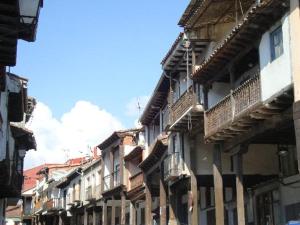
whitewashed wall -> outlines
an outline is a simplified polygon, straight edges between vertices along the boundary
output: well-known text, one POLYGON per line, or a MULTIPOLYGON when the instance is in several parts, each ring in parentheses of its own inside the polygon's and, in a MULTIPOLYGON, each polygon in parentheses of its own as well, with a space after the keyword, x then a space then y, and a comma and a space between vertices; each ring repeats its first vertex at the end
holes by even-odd
POLYGON ((263 101, 268 100, 272 96, 287 86, 292 83, 291 63, 290 52, 290 46, 289 23, 289 19, 286 14, 282 19, 275 24, 270 30, 263 35, 259 47, 260 64, 261 76, 262 98, 263 101), (270 33, 281 25, 282 25, 283 43, 283 54, 273 61, 271 59, 270 36, 270 33))
POLYGON ((212 88, 209 90, 208 95, 208 107, 210 108, 215 105, 227 95, 230 93, 230 84, 228 83, 215 82, 212 84, 212 88))

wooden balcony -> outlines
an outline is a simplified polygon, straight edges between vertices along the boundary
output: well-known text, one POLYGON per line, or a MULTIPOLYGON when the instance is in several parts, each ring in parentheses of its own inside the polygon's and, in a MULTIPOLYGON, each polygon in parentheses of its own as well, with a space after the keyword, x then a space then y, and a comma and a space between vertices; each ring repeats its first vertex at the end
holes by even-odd
POLYGON ((183 130, 190 129, 192 125, 192 124, 196 124, 196 120, 197 121, 203 117, 203 108, 201 104, 199 103, 198 98, 196 94, 192 89, 192 87, 190 87, 176 102, 171 105, 170 110, 170 130, 183 130))
POLYGON ((128 191, 134 190, 135 189, 139 187, 142 187, 144 183, 144 177, 142 172, 140 172, 136 174, 135 175, 130 177, 129 179, 130 183, 130 189, 128 191))
POLYGON ((85 199, 87 201, 92 201, 96 200, 96 197, 94 189, 92 186, 90 186, 86 188, 86 192, 85 199))
POLYGON ((267 102, 263 102, 261 96, 261 85, 259 73, 258 71, 257 74, 248 80, 224 98, 216 105, 205 112, 204 120, 205 122, 205 138, 206 142, 218 141, 222 141, 230 139, 248 130, 260 121, 268 119, 272 116, 279 113, 289 105, 292 97, 285 91, 281 92, 271 100, 267 102))
POLYGON ((120 169, 116 170, 112 173, 113 174, 108 175, 103 178, 104 186, 104 192, 108 191, 120 186, 121 184, 120 173, 120 169))
POLYGON ((54 211, 62 209, 62 202, 60 198, 52 198, 50 199, 43 204, 43 210, 46 211, 54 211))
POLYGON ((257 74, 254 78, 250 79, 233 91, 212 108, 205 112, 205 137, 207 140, 212 139, 218 139, 222 140, 227 137, 231 136, 232 132, 237 131, 242 131, 248 127, 245 120, 244 124, 242 118, 245 118, 252 112, 260 105, 262 104, 261 99, 260 79, 257 74))
POLYGON ((37 203, 36 201, 32 210, 32 214, 35 214, 43 210, 43 205, 42 201, 37 201, 37 203))

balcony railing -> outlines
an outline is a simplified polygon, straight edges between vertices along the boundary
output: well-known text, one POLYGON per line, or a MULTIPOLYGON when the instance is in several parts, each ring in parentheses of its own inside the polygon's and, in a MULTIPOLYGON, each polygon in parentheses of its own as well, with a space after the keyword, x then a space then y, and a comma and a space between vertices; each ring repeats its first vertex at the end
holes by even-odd
POLYGON ((190 87, 176 102, 171 105, 170 110, 170 124, 174 124, 177 121, 190 109, 194 107, 198 104, 199 104, 198 98, 196 93, 194 92, 192 87, 190 87))
POLYGON ((115 187, 119 186, 121 184, 120 175, 120 170, 118 169, 119 170, 115 170, 112 174, 108 175, 103 178, 104 186, 104 191, 106 191, 114 188, 115 187))
POLYGON ((96 196, 95 198, 95 194, 92 186, 90 186, 86 188, 86 198, 84 198, 88 201, 90 201, 95 200, 96 196))
POLYGON ((164 161, 164 178, 167 182, 167 180, 172 180, 182 175, 183 169, 183 161, 179 152, 174 152, 176 153, 169 154, 165 160, 164 161))
POLYGON ((205 113, 205 136, 208 137, 225 128, 230 124, 248 112, 250 112, 257 104, 261 102, 261 97, 260 80, 258 75, 255 76, 247 81, 224 98, 216 105, 207 111, 205 113))
POLYGON ((144 177, 142 172, 140 172, 136 174, 135 175, 130 177, 129 179, 130 183, 130 190, 132 190, 143 185, 144 181, 144 177))
POLYGON ((45 211, 49 211, 58 210, 62 208, 62 202, 60 198, 53 198, 47 201, 43 204, 43 208, 45 211))
POLYGON ((33 214, 43 209, 43 205, 42 201, 38 201, 34 203, 34 206, 32 210, 32 214, 33 214))

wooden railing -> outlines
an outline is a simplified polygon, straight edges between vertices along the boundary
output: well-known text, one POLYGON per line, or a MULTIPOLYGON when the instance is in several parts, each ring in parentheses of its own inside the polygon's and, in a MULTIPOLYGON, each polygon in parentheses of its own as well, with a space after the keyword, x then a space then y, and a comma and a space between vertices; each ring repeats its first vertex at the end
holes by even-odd
POLYGON ((113 173, 108 175, 103 178, 104 186, 104 191, 106 191, 114 188, 121 185, 120 173, 120 169, 118 169, 113 172, 113 173))
POLYGON ((32 212, 33 214, 38 211, 39 211, 43 208, 43 204, 41 200, 36 202, 35 201, 34 206, 32 212))
POLYGON ((261 101, 261 97, 260 80, 258 74, 256 76, 250 79, 233 91, 216 105, 205 112, 205 136, 208 137, 219 131, 221 129, 238 118, 243 114, 248 112, 254 106, 261 101))
POLYGON ((95 196, 94 191, 92 186, 88 186, 86 189, 86 193, 85 197, 87 198, 84 198, 88 201, 95 199, 95 196))
POLYGON ((130 182, 130 190, 132 190, 138 187, 143 185, 144 179, 143 174, 144 173, 140 172, 138 173, 133 176, 132 176, 129 178, 130 182))
POLYGON ((48 211, 53 210, 58 210, 62 208, 61 199, 59 198, 54 198, 50 199, 43 204, 43 209, 48 211))
POLYGON ((170 123, 173 124, 191 107, 196 105, 197 103, 197 96, 195 92, 194 93, 191 86, 175 103, 171 105, 170 112, 170 123))

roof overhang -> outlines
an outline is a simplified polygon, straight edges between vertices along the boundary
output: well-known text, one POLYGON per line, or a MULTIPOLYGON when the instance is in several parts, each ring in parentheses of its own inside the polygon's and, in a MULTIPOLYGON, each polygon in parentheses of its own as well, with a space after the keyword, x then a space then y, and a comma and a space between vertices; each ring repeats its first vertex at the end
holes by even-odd
POLYGON ((204 0, 191 0, 184 12, 180 19, 178 23, 178 25, 184 27, 188 19, 192 16, 195 11, 199 6, 202 2, 204 0))
POLYGON ((192 9, 189 14, 185 18, 183 25, 186 29, 201 27, 208 25, 213 25, 218 23, 222 23, 235 22, 237 16, 239 17, 247 11, 252 4, 256 2, 256 0, 245 0, 241 1, 236 5, 237 0, 202 0, 202 1, 194 3, 192 9))
POLYGON ((140 119, 140 121, 143 125, 147 125, 150 124, 162 107, 166 104, 170 86, 170 82, 168 78, 163 74, 162 74, 157 84, 153 93, 146 106, 140 119))
POLYGON ((32 131, 22 126, 22 123, 10 123, 11 130, 14 138, 15 138, 16 142, 16 143, 19 147, 19 149, 21 148, 27 150, 32 150, 32 149, 36 150, 37 146, 36 141, 34 135, 32 131))
POLYGON ((250 46, 258 40, 264 32, 266 32, 273 23, 282 17, 288 8, 288 0, 264 0, 260 3, 255 3, 249 10, 245 16, 232 30, 227 36, 219 45, 209 57, 202 63, 192 75, 192 79, 196 80, 202 83, 212 80, 226 67, 230 61, 246 48, 250 46))
POLYGON ((168 137, 167 135, 164 135, 160 136, 154 141, 153 145, 149 147, 150 154, 147 157, 147 158, 142 161, 138 166, 139 167, 145 172, 151 170, 152 167, 156 165, 158 161, 162 159, 162 157, 166 151, 168 147, 168 137))
POLYGON ((191 37, 187 38, 184 34, 185 33, 180 33, 170 49, 164 58, 161 63, 163 70, 173 72, 185 72, 187 71, 187 53, 189 57, 189 64, 188 66, 190 66, 192 54, 192 50, 197 55, 201 54, 206 47, 208 45, 209 41, 208 39, 194 39, 191 37), (190 46, 185 46, 186 41, 190 42, 190 46))

